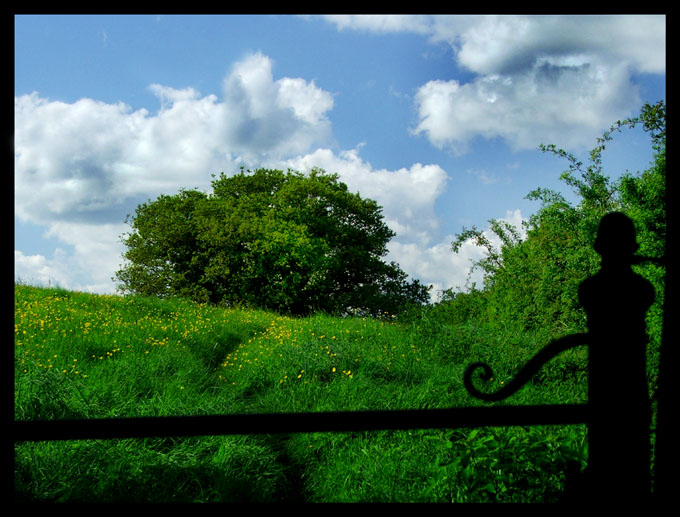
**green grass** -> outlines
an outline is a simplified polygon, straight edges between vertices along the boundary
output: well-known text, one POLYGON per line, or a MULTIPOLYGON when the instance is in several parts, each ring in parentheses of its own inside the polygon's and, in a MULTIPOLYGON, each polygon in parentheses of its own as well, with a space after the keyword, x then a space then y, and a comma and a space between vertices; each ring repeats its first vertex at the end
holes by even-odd
MULTIPOLYGON (((180 300, 91 295, 62 290, 15 285, 15 416, 17 420, 385 409, 441 408, 482 404, 470 398, 462 385, 463 368, 472 361, 487 360, 497 373, 497 388, 553 336, 539 334, 520 336, 496 334, 478 327, 423 320, 408 324, 387 320, 322 316, 294 319, 256 310, 216 308, 180 300)), ((21 501, 165 501, 208 502, 240 501, 371 502, 537 502, 557 500, 563 488, 565 464, 570 459, 585 463, 585 430, 583 426, 540 426, 526 427, 298 434, 22 443, 15 446, 15 495, 21 501)), ((568 403, 585 402, 585 355, 575 350, 552 362, 529 385, 507 400, 508 404, 568 403)))

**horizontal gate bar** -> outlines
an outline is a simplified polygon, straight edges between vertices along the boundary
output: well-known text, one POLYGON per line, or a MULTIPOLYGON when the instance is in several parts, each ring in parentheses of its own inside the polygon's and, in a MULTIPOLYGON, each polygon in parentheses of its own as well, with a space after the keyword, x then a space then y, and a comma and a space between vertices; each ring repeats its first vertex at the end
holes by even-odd
POLYGON ((14 442, 31 441, 164 437, 246 434, 267 434, 321 432, 333 432, 480 427, 581 424, 587 421, 587 404, 564 405, 468 407, 463 408, 332 412, 250 414, 163 417, 21 421, 12 421, 14 442))

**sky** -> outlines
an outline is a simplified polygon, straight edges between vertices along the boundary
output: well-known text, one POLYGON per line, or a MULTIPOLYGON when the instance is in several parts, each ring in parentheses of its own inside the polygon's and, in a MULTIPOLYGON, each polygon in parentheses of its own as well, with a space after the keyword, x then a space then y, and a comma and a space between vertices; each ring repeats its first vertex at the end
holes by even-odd
MULTIPOLYGON (((389 242, 386 261, 396 261, 410 277, 432 286, 433 299, 444 289, 466 289, 472 262, 482 257, 484 252, 469 242, 456 254, 450 244, 466 228, 488 229, 489 219, 503 219, 518 225, 541 207, 525 196, 537 187, 553 188, 573 199, 559 176, 568 162, 539 150, 540 144, 554 144, 586 160, 599 135, 618 120, 637 115, 642 105, 666 99, 666 18, 662 15, 515 16, 471 15, 307 15, 127 15, 15 15, 14 84, 14 146, 15 280, 101 294, 117 292, 113 278, 123 261, 122 235, 131 229, 125 219, 140 203, 184 189, 211 190, 211 175, 261 167, 307 172, 314 166, 339 175, 352 191, 376 200, 383 209, 384 221, 397 235, 389 242)), ((648 168, 652 158, 649 136, 637 129, 620 132, 606 149, 602 163, 611 177, 648 168)))

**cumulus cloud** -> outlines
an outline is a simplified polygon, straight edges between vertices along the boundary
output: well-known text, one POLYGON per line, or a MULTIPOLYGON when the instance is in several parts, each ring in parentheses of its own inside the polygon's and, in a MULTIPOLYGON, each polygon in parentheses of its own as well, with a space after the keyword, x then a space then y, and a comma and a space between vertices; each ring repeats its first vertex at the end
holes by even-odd
POLYGON ((15 97, 15 216, 23 221, 48 227, 48 234, 74 246, 74 255, 65 259, 65 251, 52 258, 37 255, 27 256, 19 251, 15 256, 17 271, 30 266, 37 270, 39 282, 47 275, 62 284, 71 285, 63 274, 87 276, 89 289, 101 289, 104 284, 112 287, 110 277, 117 268, 122 249, 118 238, 125 229, 123 220, 139 203, 162 193, 174 193, 181 188, 209 189, 210 174, 307 152, 316 145, 329 142, 332 128, 326 114, 334 107, 332 95, 305 79, 284 77, 276 80, 272 74, 273 62, 258 52, 235 64, 225 79, 222 99, 213 94, 203 95, 191 88, 179 89, 153 83, 149 88, 159 100, 159 111, 152 113, 145 109, 134 111, 123 103, 109 104, 86 98, 70 103, 49 100, 36 93, 15 97))
POLYGON ((62 264, 69 273, 70 281, 74 289, 92 292, 112 292, 113 284, 112 277, 123 261, 122 256, 124 248, 119 236, 130 229, 124 223, 99 224, 63 222, 55 222, 50 225, 47 236, 54 236, 74 248, 73 254, 65 257, 66 263, 62 259, 62 264))
POLYGON ((257 53, 236 64, 224 82, 225 98, 224 106, 230 117, 224 134, 232 153, 240 153, 246 160, 265 157, 274 157, 305 152, 314 145, 327 140, 330 136, 330 123, 325 114, 333 108, 333 99, 331 94, 300 78, 284 78, 274 81, 272 74, 272 63, 268 57, 257 53))
POLYGON ((45 237, 55 236, 74 250, 70 252, 57 247, 50 257, 39 254, 28 255, 19 250, 15 250, 15 279, 27 283, 47 286, 52 285, 79 291, 101 293, 112 292, 114 287, 112 277, 122 261, 123 246, 118 236, 129 229, 123 224, 98 224, 88 223, 54 222, 49 227, 45 237))
POLYGON ((451 46, 459 63, 470 70, 483 75, 508 72, 530 67, 538 56, 562 57, 570 59, 576 56, 601 55, 607 60, 628 62, 632 68, 641 73, 665 73, 666 56, 665 51, 666 19, 664 15, 324 15, 325 19, 332 23, 340 30, 361 30, 379 33, 406 32, 426 35, 434 42, 446 42, 451 46))
POLYGON ((456 64, 477 74, 469 83, 434 78, 420 87, 414 97, 419 119, 413 133, 425 135, 433 145, 460 153, 466 152, 474 138, 502 138, 514 149, 536 149, 540 143, 560 142, 563 147, 581 148, 589 145, 612 121, 630 116, 640 107, 641 101, 633 79, 636 74, 665 74, 665 15, 543 16, 359 16, 326 16, 339 29, 370 30, 377 33, 394 32, 410 32, 426 35, 434 42, 444 42, 451 46, 456 64))
POLYGON ((464 85, 454 80, 447 81, 433 80, 420 87, 415 97, 419 121, 413 133, 426 135, 432 144, 440 148, 450 148, 459 153, 465 152, 475 137, 490 139, 502 138, 515 150, 538 148, 538 144, 560 142, 561 146, 574 149, 590 145, 610 122, 629 115, 642 104, 637 89, 630 80, 629 70, 623 65, 609 65, 596 60, 578 65, 558 65, 546 59, 536 61, 531 68, 513 75, 496 75, 482 76, 464 85))
POLYGON ((486 75, 499 73, 506 74, 532 67, 536 60, 545 57, 556 59, 586 61, 596 55, 609 62, 625 62, 632 70, 643 73, 665 73, 665 16, 624 15, 582 16, 484 16, 471 20, 471 24, 461 32, 458 38, 459 45, 458 60, 465 67, 475 72, 486 75))
POLYGON ((387 259, 396 261, 405 271, 409 271, 413 277, 418 278, 424 285, 431 286, 430 296, 433 301, 437 301, 441 296, 442 291, 451 288, 457 291, 465 290, 474 283, 481 288, 482 278, 479 271, 472 271, 473 262, 483 257, 483 250, 470 242, 465 243, 457 255, 451 251, 451 242, 455 239, 455 235, 448 235, 440 242, 427 247, 421 247, 413 243, 404 243, 397 241, 391 243, 387 259))
POLYGON ((330 124, 326 116, 333 106, 332 96, 314 84, 298 78, 273 79, 271 59, 257 53, 236 64, 225 80, 223 100, 212 94, 204 96, 192 88, 180 89, 154 84, 149 89, 159 98, 160 110, 153 114, 144 109, 133 111, 123 103, 108 104, 90 99, 82 99, 70 104, 41 98, 37 92, 15 98, 15 196, 17 217, 39 224, 55 221, 88 222, 120 222, 120 208, 162 192, 173 192, 182 187, 207 187, 210 174, 236 166, 308 151, 315 144, 326 142, 330 137, 330 124))

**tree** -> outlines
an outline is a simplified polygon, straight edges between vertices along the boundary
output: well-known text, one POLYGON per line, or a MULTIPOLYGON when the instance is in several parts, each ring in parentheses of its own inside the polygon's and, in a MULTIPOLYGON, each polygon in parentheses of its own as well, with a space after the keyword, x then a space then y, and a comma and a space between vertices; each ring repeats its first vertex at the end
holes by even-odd
POLYGON ((318 310, 336 313, 353 310, 373 314, 383 311, 397 312, 414 303, 424 303, 428 298, 428 290, 416 280, 410 282, 397 264, 383 262, 387 244, 394 234, 384 223, 380 207, 372 200, 350 192, 337 176, 316 168, 307 175, 294 171, 259 169, 253 172, 241 170, 239 174, 229 177, 222 173, 212 181, 212 195, 195 191, 181 191, 173 196, 163 196, 138 206, 134 217, 127 217, 133 231, 124 237, 127 263, 116 275, 121 291, 164 296, 177 295, 214 303, 242 304, 295 314, 306 314, 318 310))
MULTIPOLYGON (((589 154, 589 163, 585 165, 572 154, 553 145, 540 145, 541 150, 567 160, 568 168, 560 176, 561 180, 573 190, 579 200, 576 205, 569 203, 561 193, 540 187, 529 193, 527 198, 541 202, 541 206, 525 225, 526 237, 522 240, 505 224, 491 219, 490 231, 500 239, 500 245, 497 249, 484 233, 475 228, 463 231, 452 244, 453 252, 458 251, 463 243, 471 239, 486 249, 486 256, 473 265, 485 272, 483 298, 476 292, 474 298, 484 303, 484 318, 493 325, 514 326, 521 331, 536 328, 584 328, 585 316, 578 301, 578 285, 599 269, 599 257, 592 248, 600 220, 608 212, 623 211, 635 222, 641 255, 659 257, 664 253, 666 236, 665 175, 665 104, 660 102, 654 105, 644 105, 639 116, 618 122, 605 131, 589 154), (650 168, 639 174, 624 173, 618 181, 612 181, 603 169, 602 154, 617 132, 640 125, 650 134, 655 155, 650 168)), ((657 301, 650 311, 648 324, 653 338, 659 340, 661 327, 664 269, 662 265, 649 262, 638 266, 657 289, 657 301)), ((458 295, 456 302, 463 303, 458 295)))
POLYGON ((201 256, 195 253, 198 244, 196 232, 196 223, 195 212, 197 207, 206 200, 205 194, 195 191, 182 191, 174 196, 160 196, 156 201, 142 204, 137 207, 134 218, 128 215, 126 222, 132 225, 134 231, 122 237, 128 249, 124 256, 129 263, 116 274, 120 291, 150 296, 160 296, 177 295, 206 300, 204 291, 200 287, 202 272, 201 256))

